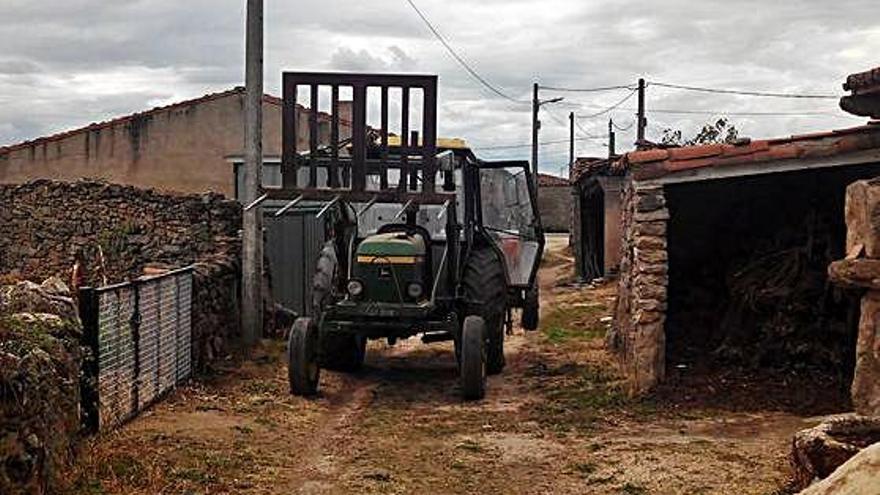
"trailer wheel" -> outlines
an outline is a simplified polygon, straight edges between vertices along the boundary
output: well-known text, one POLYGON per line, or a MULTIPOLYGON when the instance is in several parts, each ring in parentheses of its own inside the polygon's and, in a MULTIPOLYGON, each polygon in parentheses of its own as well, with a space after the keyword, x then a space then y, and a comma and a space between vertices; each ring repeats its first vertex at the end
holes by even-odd
POLYGON ((467 296, 470 301, 480 301, 470 303, 466 314, 479 316, 484 320, 487 334, 487 372, 491 375, 500 373, 505 366, 504 347, 504 324, 507 311, 507 285, 503 265, 494 251, 488 248, 482 248, 473 250, 468 260, 462 282, 467 296))
POLYGON ((521 316, 521 325, 525 330, 532 331, 537 329, 539 325, 539 288, 536 286, 526 291, 524 303, 521 316))
POLYGON ((463 325, 461 339, 461 351, 460 378, 463 395, 465 400, 481 400, 485 394, 486 373, 487 369, 486 352, 485 321, 481 317, 472 315, 465 318, 463 325))
POLYGON ((320 373, 320 368, 317 361, 317 347, 318 329, 313 323, 311 318, 301 317, 295 321, 289 336, 288 349, 288 376, 291 393, 300 396, 314 396, 317 392, 320 373))

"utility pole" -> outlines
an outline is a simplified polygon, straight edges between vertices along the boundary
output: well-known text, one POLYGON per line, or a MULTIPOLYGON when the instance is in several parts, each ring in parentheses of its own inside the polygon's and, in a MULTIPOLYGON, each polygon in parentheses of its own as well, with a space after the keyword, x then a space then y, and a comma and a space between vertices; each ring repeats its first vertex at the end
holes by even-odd
POLYGON ((575 155, 575 113, 571 111, 569 116, 570 124, 570 135, 569 158, 569 162, 568 167, 569 173, 568 173, 570 180, 571 176, 571 172, 576 160, 575 155))
MULTIPOLYGON (((243 204, 250 204, 256 200, 262 185, 262 108, 263 86, 263 0, 247 0, 246 39, 246 89, 244 113, 244 137, 245 159, 243 204)), ((263 260, 262 208, 258 205, 243 213, 242 292, 242 335, 245 346, 250 347, 262 336, 263 316, 263 296, 262 292, 263 260)))
POLYGON ((637 149, 642 149, 645 138, 645 130, 647 123, 645 116, 645 80, 641 77, 638 82, 638 100, 637 123, 637 139, 636 143, 637 149))
POLYGON ((538 117, 540 104, 539 97, 539 86, 537 82, 533 84, 532 117, 532 155, 533 181, 534 190, 536 195, 538 194, 538 140, 540 124, 540 121, 538 117))
POLYGON ((608 126, 608 156, 610 160, 615 154, 615 149, 616 133, 614 132, 613 121, 612 119, 609 119, 608 126))

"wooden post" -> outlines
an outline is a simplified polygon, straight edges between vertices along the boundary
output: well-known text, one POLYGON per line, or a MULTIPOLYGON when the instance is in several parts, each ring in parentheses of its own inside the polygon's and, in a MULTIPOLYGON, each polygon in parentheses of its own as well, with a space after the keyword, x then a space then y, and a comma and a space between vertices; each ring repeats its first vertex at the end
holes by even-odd
POLYGON ((641 77, 638 82, 638 99, 637 122, 637 138, 636 145, 638 149, 642 149, 645 138, 645 130, 647 122, 645 116, 645 80, 641 77))

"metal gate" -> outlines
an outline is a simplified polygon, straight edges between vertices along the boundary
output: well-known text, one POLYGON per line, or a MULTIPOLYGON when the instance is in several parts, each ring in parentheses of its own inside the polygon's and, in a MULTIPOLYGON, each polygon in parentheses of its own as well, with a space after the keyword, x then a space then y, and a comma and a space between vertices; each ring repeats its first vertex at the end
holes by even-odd
POLYGON ((301 315, 310 314, 311 284, 317 259, 324 242, 323 221, 316 218, 317 209, 309 208, 293 209, 279 217, 274 215, 277 208, 264 207, 265 216, 264 224, 266 231, 266 256, 268 260, 268 270, 274 300, 301 315))
POLYGON ((191 375, 191 344, 193 271, 192 266, 158 276, 141 278, 130 282, 99 288, 84 288, 79 291, 80 314, 84 329, 83 341, 91 349, 93 356, 84 373, 83 399, 83 423, 88 430, 95 431, 118 425, 131 418, 191 375))

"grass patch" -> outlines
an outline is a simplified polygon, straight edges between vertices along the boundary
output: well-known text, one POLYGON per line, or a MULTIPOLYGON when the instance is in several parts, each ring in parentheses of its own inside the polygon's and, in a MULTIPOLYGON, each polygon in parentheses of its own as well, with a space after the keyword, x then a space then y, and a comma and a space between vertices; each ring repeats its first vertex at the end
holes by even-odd
POLYGON ((578 462, 580 463, 575 463, 572 467, 573 470, 578 473, 583 477, 587 477, 595 473, 598 469, 598 465, 594 463, 590 462, 578 462))
POLYGON ((542 316, 541 330, 547 342, 558 345, 571 341, 586 341, 604 337, 606 328, 597 320, 608 310, 602 303, 584 303, 580 305, 565 306, 555 309, 542 316))

